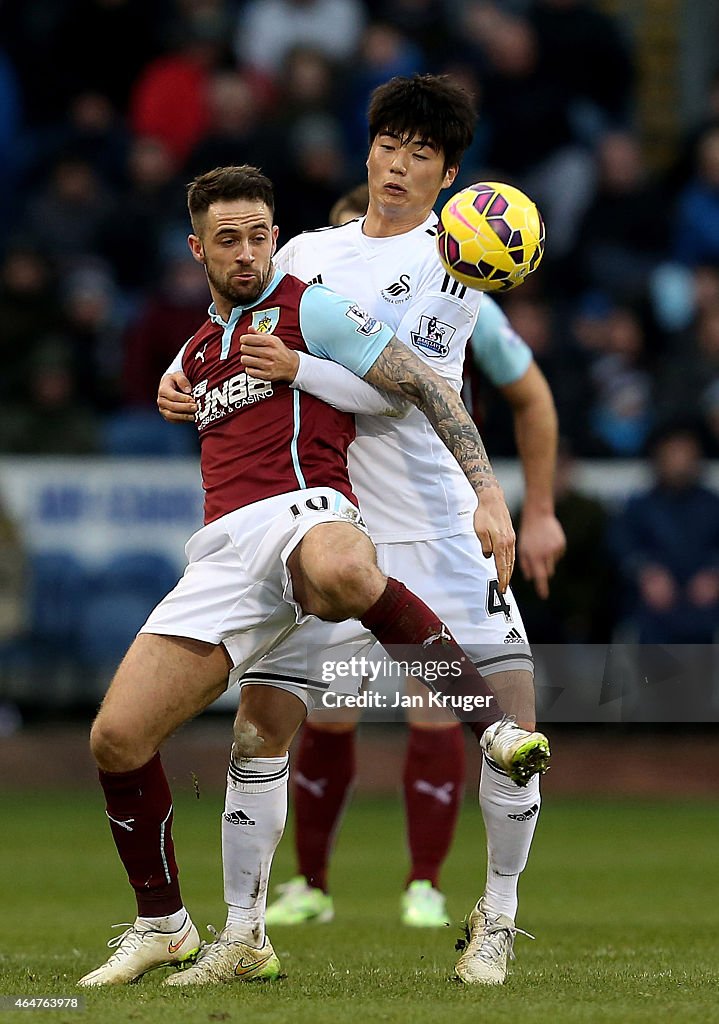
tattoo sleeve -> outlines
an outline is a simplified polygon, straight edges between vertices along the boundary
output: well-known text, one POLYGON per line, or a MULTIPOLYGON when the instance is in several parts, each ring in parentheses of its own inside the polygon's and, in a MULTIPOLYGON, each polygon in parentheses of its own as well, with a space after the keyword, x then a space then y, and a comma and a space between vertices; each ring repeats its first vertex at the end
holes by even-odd
POLYGON ((403 343, 394 336, 364 377, 367 382, 386 391, 401 394, 424 413, 445 445, 454 457, 477 493, 486 488, 497 486, 497 481, 479 433, 460 397, 444 379, 432 370, 403 343))

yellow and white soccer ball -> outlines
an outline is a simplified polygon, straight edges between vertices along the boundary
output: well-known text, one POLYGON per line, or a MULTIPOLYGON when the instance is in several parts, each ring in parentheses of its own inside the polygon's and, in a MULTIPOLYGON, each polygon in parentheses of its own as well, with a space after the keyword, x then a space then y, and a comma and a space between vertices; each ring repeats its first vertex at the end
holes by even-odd
POLYGON ((480 291, 495 292, 508 291, 522 283, 539 265, 544 251, 545 234, 544 223, 534 202, 519 189, 508 184, 495 182, 479 182, 460 191, 450 198, 442 209, 437 238, 437 245, 440 261, 449 274, 466 286, 480 291))

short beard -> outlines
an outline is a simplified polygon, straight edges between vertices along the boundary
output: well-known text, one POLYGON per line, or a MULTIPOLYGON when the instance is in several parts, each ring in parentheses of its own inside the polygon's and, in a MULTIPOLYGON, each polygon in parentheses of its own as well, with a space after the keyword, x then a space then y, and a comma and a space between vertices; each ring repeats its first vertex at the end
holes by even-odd
POLYGON ((256 301, 267 285, 271 275, 272 269, 272 264, 270 263, 267 274, 259 280, 256 289, 252 294, 232 288, 224 281, 216 277, 206 265, 207 276, 210 283, 218 294, 226 301, 234 307, 240 305, 245 306, 250 305, 256 301))

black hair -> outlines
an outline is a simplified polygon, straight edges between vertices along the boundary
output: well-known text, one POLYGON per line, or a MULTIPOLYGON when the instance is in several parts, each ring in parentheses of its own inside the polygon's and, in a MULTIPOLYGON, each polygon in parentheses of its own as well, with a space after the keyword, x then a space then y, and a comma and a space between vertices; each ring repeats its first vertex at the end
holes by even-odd
POLYGON ((266 204, 273 215, 275 206, 273 184, 258 168, 250 165, 219 167, 198 176, 187 186, 187 201, 193 228, 197 228, 196 217, 207 212, 210 206, 218 201, 239 199, 258 200, 266 204))
POLYGON ((369 138, 370 146, 378 134, 387 132, 395 134, 403 141, 418 138, 431 144, 443 153, 445 168, 459 165, 463 154, 472 142, 477 114, 472 97, 464 88, 445 75, 415 75, 411 77, 395 77, 374 90, 371 96, 368 110, 369 138))

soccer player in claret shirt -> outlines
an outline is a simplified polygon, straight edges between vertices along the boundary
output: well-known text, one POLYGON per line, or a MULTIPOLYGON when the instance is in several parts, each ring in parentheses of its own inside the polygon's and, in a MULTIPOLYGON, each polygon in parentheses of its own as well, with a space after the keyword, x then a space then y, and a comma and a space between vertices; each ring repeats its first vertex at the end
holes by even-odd
MULTIPOLYGON (((221 695, 229 678, 242 677, 308 614, 334 623, 356 617, 385 646, 411 650, 427 664, 441 658, 463 666, 447 691, 485 696, 490 706, 484 722, 500 720, 484 681, 438 617, 419 599, 380 571, 349 482, 345 452, 356 431, 353 417, 289 386, 258 379, 243 367, 244 351, 267 328, 277 327, 289 348, 337 360, 377 386, 421 405, 472 480, 479 502, 474 518, 478 533, 503 566, 503 583, 508 582, 515 550, 511 520, 477 431, 453 390, 439 376, 427 374, 422 364, 381 322, 321 285, 309 286, 272 265, 277 235, 271 182, 253 167, 220 168, 193 181, 188 191, 192 254, 206 269, 213 302, 208 320, 181 350, 179 361, 196 399, 206 523, 187 543, 188 567, 176 587, 151 613, 117 671, 91 730, 91 748, 97 763, 112 834, 136 896, 139 917, 111 945, 117 948, 106 962, 79 980, 84 987, 128 983, 159 966, 188 963, 198 954, 199 936, 182 903, 171 832, 173 803, 158 751, 165 738, 221 695)), ((223 937, 202 950, 203 980, 244 980, 278 977, 280 966, 263 925, 270 862, 285 823, 289 746, 308 706, 294 681, 278 682, 271 686, 245 685, 236 722, 231 795, 224 819, 243 839, 224 857, 233 904, 223 937)))
MULTIPOLYGON (((435 252, 436 218, 432 210, 440 192, 453 184, 462 154, 471 140, 475 114, 467 94, 445 78, 417 76, 393 80, 375 91, 370 105, 369 206, 367 217, 336 228, 308 232, 290 241, 277 255, 278 265, 306 281, 321 281, 356 298, 379 319, 386 317, 401 342, 459 393, 465 346, 476 325, 481 298, 444 274, 435 252)), ((396 566, 463 637, 506 710, 529 732, 534 728, 532 661, 520 615, 494 561, 486 559, 471 525, 475 497, 421 414, 413 409, 405 419, 357 415, 357 437, 349 451, 350 474, 377 542, 383 566, 396 566)), ((501 766, 500 746, 528 734, 508 722, 485 733, 480 798, 487 834, 489 856, 486 893, 471 913, 472 942, 457 966, 457 975, 470 984, 503 982, 514 936, 518 878, 526 862, 540 806, 537 774, 511 777, 501 766)), ((300 872, 269 911, 272 921, 328 920, 332 913, 331 898, 325 893, 328 852, 353 774, 352 730, 319 723, 304 730, 295 767, 300 872), (320 791, 312 782, 327 779, 320 791)), ((411 730, 409 764, 417 779, 430 783, 414 794, 434 828, 410 838, 416 852, 405 902, 405 919, 444 921, 444 902, 435 878, 448 848, 459 803, 463 748, 457 728, 411 730), (433 799, 430 788, 451 794, 448 802, 433 799)), ((359 413, 386 413, 386 400, 341 367, 301 354, 286 364, 285 379, 339 407, 359 413)), ((307 646, 324 644, 325 627, 315 624, 280 646, 246 675, 245 682, 303 675, 307 646)), ((549 566, 562 550, 562 534, 551 509, 552 439, 542 473, 535 473, 532 483, 548 504, 534 522, 547 541, 542 557, 549 566)), ((166 418, 180 420, 193 408, 185 381, 164 377, 158 402, 166 418)), ((527 350, 509 329, 501 356, 509 380, 517 380, 528 367, 527 350)), ((257 377, 277 373, 273 338, 258 339, 248 365, 257 377)), ((346 641, 361 644, 361 635, 347 627, 346 641)))

